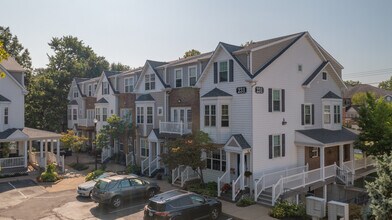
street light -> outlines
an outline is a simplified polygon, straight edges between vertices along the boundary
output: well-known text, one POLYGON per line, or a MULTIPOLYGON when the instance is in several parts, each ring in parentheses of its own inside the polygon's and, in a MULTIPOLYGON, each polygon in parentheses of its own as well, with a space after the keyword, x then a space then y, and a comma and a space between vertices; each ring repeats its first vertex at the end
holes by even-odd
MULTIPOLYGON (((97 153, 96 144, 96 143, 92 145, 94 145, 95 161, 95 170, 97 170, 97 161, 98 163, 97 158, 97 153)), ((94 139, 96 140, 97 133, 96 128, 96 124, 97 126, 98 121, 95 117, 93 121, 94 123, 95 138, 94 139)))

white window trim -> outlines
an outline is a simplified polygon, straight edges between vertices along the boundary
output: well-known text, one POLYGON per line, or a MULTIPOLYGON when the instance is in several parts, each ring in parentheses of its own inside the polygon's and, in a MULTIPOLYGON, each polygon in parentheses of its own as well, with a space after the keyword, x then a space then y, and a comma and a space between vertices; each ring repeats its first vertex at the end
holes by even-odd
POLYGON ((3 109, 3 121, 4 125, 8 126, 10 124, 10 120, 8 119, 10 119, 9 114, 10 116, 10 110, 8 106, 5 106, 3 109), (6 119, 7 116, 7 123, 4 122, 6 122, 5 118, 6 119), (7 114, 5 114, 6 112, 7 109, 7 114))
POLYGON ((184 86, 183 77, 183 69, 181 68, 176 68, 174 71, 174 87, 176 88, 180 88, 184 86), (181 86, 177 86, 177 83, 176 83, 178 79, 181 79, 181 86), (180 76, 182 77, 178 78, 177 77, 177 71, 180 71, 180 76))
POLYGON ((282 134, 272 134, 272 159, 278 158, 282 158, 282 134), (275 156, 275 150, 274 152, 275 146, 275 141, 274 137, 277 136, 279 136, 280 142, 280 155, 276 157, 275 156))
POLYGON ((193 65, 195 66, 189 66, 188 69, 188 86, 191 87, 192 87, 190 81, 191 76, 190 75, 190 69, 194 68, 195 70, 195 75, 196 81, 195 85, 192 86, 195 86, 197 82, 197 65, 193 65))
POLYGON ((303 111, 304 113, 304 117, 303 115, 304 119, 304 125, 307 126, 312 126, 313 124, 312 117, 313 119, 312 114, 312 103, 306 103, 305 102, 303 111), (309 112, 310 119, 310 123, 306 123, 306 110, 305 112, 306 106, 309 106, 310 114, 309 112))
POLYGON ((323 125, 328 125, 332 124, 331 111, 331 104, 323 104, 323 112, 322 116, 323 115, 322 117, 323 125), (325 106, 329 106, 329 123, 326 123, 325 118, 326 117, 324 117, 326 113, 325 110, 325 106))
POLYGON ((179 119, 180 119, 180 111, 183 110, 184 112, 184 119, 183 123, 188 123, 188 117, 187 112, 188 110, 192 110, 191 107, 171 107, 170 110, 170 121, 173 122, 174 122, 174 110, 177 110, 179 119))
POLYGON ((154 125, 154 118, 155 120, 154 113, 154 106, 145 106, 145 123, 148 125, 154 125), (152 110, 152 115, 151 113, 152 118, 152 122, 150 123, 148 123, 148 115, 149 117, 148 113, 148 110, 146 109, 151 108, 152 110))
POLYGON ((157 115, 159 116, 163 116, 163 107, 158 107, 157 110, 157 115))
POLYGON ((144 112, 145 106, 137 106, 136 109, 136 124, 144 124, 145 122, 144 112), (140 118, 137 116, 141 116, 139 117, 144 119, 142 120, 140 120, 140 123, 138 119, 140 118), (140 108, 140 112, 139 110, 140 108))
POLYGON ((149 155, 150 154, 149 149, 148 139, 146 138, 140 138, 140 143, 139 141, 140 145, 140 148, 139 146, 140 150, 140 157, 143 158, 147 158, 149 155), (147 152, 147 155, 142 155, 142 145, 142 141, 145 141, 145 146, 143 148, 147 150, 144 151, 147 152))
POLYGON ((90 98, 93 94, 92 86, 90 83, 88 86, 88 95, 90 98))
POLYGON ((73 98, 78 98, 79 96, 79 92, 77 86, 75 86, 73 90, 73 98))
POLYGON ((124 93, 130 93, 134 91, 134 77, 132 76, 130 77, 128 77, 124 78, 124 93), (132 91, 126 91, 126 88, 131 86, 132 87, 132 91), (132 78, 132 84, 127 84, 127 82, 129 83, 132 78))
MULTIPOLYGON (((223 155, 224 157, 226 153, 223 149, 216 149, 219 150, 220 156, 220 160, 219 158, 220 163, 220 167, 219 171, 220 171, 223 172, 227 171, 228 163, 227 165, 227 159, 226 157, 224 161, 223 159, 223 155), (225 162, 226 163, 225 167, 225 171, 223 171, 222 166, 223 162, 225 162)), ((206 154, 206 163, 208 163, 208 159, 210 159, 210 167, 212 168, 207 168, 208 164, 205 169, 212 170, 218 171, 218 170, 213 169, 213 160, 219 160, 215 158, 213 158, 213 152, 211 151, 207 153, 206 154)))
POLYGON ((339 104, 334 104, 333 107, 334 105, 333 110, 333 116, 334 120, 333 123, 336 124, 341 124, 342 118, 342 112, 341 105, 339 104), (339 122, 335 122, 335 114, 336 116, 335 110, 335 106, 337 106, 339 119, 339 122))
POLYGON ((309 154, 310 158, 315 158, 319 157, 319 148, 315 147, 310 147, 311 149, 311 154, 310 156, 309 154))
POLYGON ((145 91, 152 91, 156 89, 156 77, 154 73, 149 73, 151 74, 145 74, 144 77, 144 86, 145 91), (149 81, 148 79, 149 89, 146 89, 146 86, 145 86, 147 82, 146 78, 148 75, 149 81), (154 89, 151 89, 152 82, 154 82, 154 89), (154 81, 151 80, 152 77, 150 76, 154 76, 154 81))
POLYGON ((328 79, 328 73, 325 71, 323 71, 322 74, 322 80, 327 81, 328 79), (323 74, 324 76, 324 72, 326 75, 326 79, 324 79, 323 74))
POLYGON ((271 103, 272 105, 272 112, 282 112, 282 89, 272 88, 272 101, 271 99, 272 103, 271 103), (279 91, 279 110, 275 110, 274 107, 274 91, 279 91))
POLYGON ((109 89, 109 83, 107 80, 106 82, 102 82, 102 85, 103 95, 109 95, 110 94, 109 89), (105 92, 107 89, 107 93, 105 92))
POLYGON ((226 103, 220 103, 220 107, 219 105, 220 109, 219 108, 220 112, 220 127, 223 128, 230 128, 231 124, 230 120, 231 118, 231 111, 230 107, 231 108, 230 104, 226 103), (222 107, 223 105, 227 105, 228 107, 228 126, 222 126, 222 118, 223 114, 222 112, 223 108, 222 107))
POLYGON ((221 60, 223 61, 218 61, 218 83, 228 83, 229 81, 229 60, 221 60), (220 63, 223 63, 221 62, 226 62, 227 66, 227 81, 220 81, 220 63))
POLYGON ((207 103, 203 104, 203 126, 207 128, 216 128, 217 126, 217 122, 218 114, 217 114, 219 110, 218 107, 218 103, 207 103), (215 106, 215 124, 213 127, 211 124, 211 117, 212 119, 211 110, 211 106, 215 105, 213 106, 215 106), (205 108, 206 106, 210 106, 208 107, 209 109, 209 116, 208 114, 209 120, 209 125, 206 125, 205 122, 205 108))

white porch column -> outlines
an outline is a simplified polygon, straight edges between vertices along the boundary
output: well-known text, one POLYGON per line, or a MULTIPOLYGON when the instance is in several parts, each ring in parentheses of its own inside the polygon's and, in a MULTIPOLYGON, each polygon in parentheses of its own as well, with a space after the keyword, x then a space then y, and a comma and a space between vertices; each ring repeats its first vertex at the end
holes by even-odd
POLYGON ((245 165, 245 156, 244 152, 241 152, 240 159, 240 166, 242 177, 240 181, 241 181, 241 189, 244 189, 244 181, 245 165))
POLYGON ((152 159, 152 144, 149 140, 148 143, 149 155, 148 153, 149 161, 149 165, 151 163, 152 159))
MULTIPOLYGON (((350 144, 350 160, 353 161, 355 160, 354 153, 354 151, 353 144, 350 144)), ((353 162, 353 170, 352 168, 353 172, 351 173, 355 174, 355 162, 353 162)))
POLYGON ((45 143, 45 164, 44 162, 45 166, 45 170, 46 169, 48 156, 48 141, 46 138, 45 143))
POLYGON ((56 143, 57 153, 57 161, 60 161, 60 142, 58 138, 56 143))
POLYGON ((52 153, 54 153, 54 139, 51 139, 51 147, 50 148, 52 153))
POLYGON ((32 140, 29 140, 29 152, 32 153, 32 140))
POLYGON ((231 174, 230 167, 231 165, 230 158, 231 160, 230 156, 231 156, 230 152, 226 152, 228 151, 224 152, 226 153, 226 172, 228 172, 228 175, 226 175, 226 182, 229 183, 231 178, 231 174))
POLYGON ((43 157, 43 141, 41 138, 40 143, 40 157, 39 164, 40 162, 39 166, 41 167, 44 163, 43 162, 44 155, 43 157))
POLYGON ((323 181, 325 178, 324 170, 325 162, 325 149, 323 145, 320 150, 320 167, 321 177, 323 181))
POLYGON ((27 147, 27 141, 24 141, 24 166, 27 167, 27 154, 28 156, 27 147))
POLYGON ((344 147, 343 145, 339 145, 339 166, 342 167, 344 160, 344 147))
MULTIPOLYGON (((157 157, 160 157, 161 152, 160 151, 160 143, 158 139, 158 142, 156 144, 156 149, 157 157)), ((158 158, 157 163, 157 169, 160 169, 160 163, 158 158)))

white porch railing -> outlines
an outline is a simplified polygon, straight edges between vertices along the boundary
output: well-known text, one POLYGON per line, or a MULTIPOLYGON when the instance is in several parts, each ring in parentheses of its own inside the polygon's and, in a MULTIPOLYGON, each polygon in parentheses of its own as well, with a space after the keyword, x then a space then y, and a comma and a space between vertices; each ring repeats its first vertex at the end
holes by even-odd
POLYGON ((159 129, 160 133, 165 133, 178 134, 182 135, 185 134, 192 133, 192 124, 191 122, 185 123, 181 121, 182 122, 164 122, 160 121, 159 124, 159 129))
POLYGON ((222 192, 222 188, 224 184, 228 183, 227 180, 229 177, 229 171, 227 171, 220 177, 218 177, 217 185, 218 191, 218 197, 220 197, 222 192))
POLYGON ((181 173, 181 187, 183 187, 186 181, 187 181, 199 178, 199 176, 191 167, 187 166, 181 173))
POLYGON ((141 171, 143 175, 145 172, 149 167, 149 157, 145 158, 143 161, 142 159, 141 166, 141 171))
POLYGON ((24 167, 24 157, 11 157, 9 158, 0 158, 0 166, 2 169, 5 168, 11 168, 20 167, 24 167))
POLYGON ((93 127, 94 125, 93 119, 85 118, 81 118, 78 120, 78 124, 79 126, 88 127, 93 127))
POLYGON ((176 180, 180 178, 181 176, 182 171, 186 168, 184 165, 181 165, 176 168, 172 170, 172 183, 173 185, 176 181, 176 180))
POLYGON ((254 188, 255 196, 254 198, 256 202, 258 200, 257 199, 264 190, 271 187, 279 181, 282 177, 286 177, 292 175, 298 174, 299 173, 308 171, 308 165, 304 165, 306 166, 301 166, 293 168, 287 168, 283 170, 277 171, 272 172, 266 171, 264 173, 259 179, 255 179, 254 188))
POLYGON ((232 201, 235 201, 236 196, 238 195, 243 187, 241 183, 241 179, 243 178, 243 174, 241 173, 238 177, 237 179, 232 181, 232 201))
POLYGON ((151 164, 150 162, 148 168, 149 172, 149 175, 150 177, 152 173, 158 169, 159 157, 157 157, 151 161, 151 164))
POLYGON ((127 154, 126 157, 126 166, 131 165, 129 164, 134 164, 134 161, 133 152, 131 152, 127 154))
POLYGON ((111 150, 110 147, 105 147, 102 149, 101 156, 101 161, 102 163, 106 161, 106 160, 110 158, 111 154, 111 150))
POLYGON ((322 181, 328 178, 336 176, 337 171, 338 167, 336 164, 332 164, 334 165, 327 166, 323 168, 316 169, 285 177, 282 177, 277 183, 273 185, 272 190, 272 205, 274 205, 277 199, 284 193, 284 189, 290 189, 292 190, 312 184, 317 182, 322 181), (324 174, 324 179, 323 176, 323 172, 324 174))

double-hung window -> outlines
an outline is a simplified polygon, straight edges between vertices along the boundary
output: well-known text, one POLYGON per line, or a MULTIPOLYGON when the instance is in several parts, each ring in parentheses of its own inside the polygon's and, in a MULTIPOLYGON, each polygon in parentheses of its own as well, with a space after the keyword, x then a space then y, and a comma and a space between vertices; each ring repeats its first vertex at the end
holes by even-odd
POLYGON ((281 111, 281 90, 275 89, 273 90, 272 91, 272 97, 273 111, 277 111, 275 112, 281 111))
POLYGON ((309 104, 305 104, 304 107, 304 123, 305 125, 309 125, 312 124, 312 116, 311 105, 309 104))
POLYGON ((153 124, 153 107, 148 107, 146 108, 147 110, 147 124, 153 124))
POLYGON ((204 126, 207 127, 215 127, 216 125, 216 105, 205 105, 204 118, 204 126))
POLYGON ((107 108, 102 108, 102 120, 105 121, 107 120, 107 115, 108 117, 107 112, 107 108))
POLYGON ((335 124, 339 124, 340 122, 340 117, 341 119, 340 114, 340 105, 334 105, 334 122, 335 124))
POLYGON ((109 94, 109 83, 107 82, 102 82, 102 86, 103 92, 104 95, 109 94))
POLYGON ((8 107, 5 107, 4 110, 4 124, 7 125, 8 125, 9 117, 9 111, 8 107))
POLYGON ((92 85, 90 85, 92 84, 88 85, 88 96, 91 97, 93 93, 92 89, 92 85))
POLYGON ((77 109, 73 109, 73 120, 77 120, 77 109))
POLYGON ((331 114, 330 105, 324 105, 324 114, 323 112, 324 118, 324 124, 330 124, 331 122, 331 114))
POLYGON ((327 72, 322 72, 322 78, 323 80, 327 80, 327 72))
POLYGON ((95 114, 97 121, 100 121, 100 108, 96 108, 95 110, 95 114))
POLYGON ((228 82, 228 62, 226 61, 221 61, 223 62, 219 62, 219 82, 228 82))
POLYGON ((149 156, 149 150, 148 146, 147 139, 145 139, 141 138, 140 141, 140 156, 144 158, 149 156))
POLYGON ((189 67, 188 70, 189 86, 195 86, 195 85, 197 81, 197 71, 196 66, 192 67, 189 67))
POLYGON ((207 153, 207 169, 221 171, 225 172, 226 170, 226 154, 224 150, 215 150, 215 151, 207 153))
POLYGON ((144 122, 144 107, 137 107, 137 124, 143 124, 144 122))
POLYGON ((132 77, 128 77, 130 78, 125 78, 124 81, 125 93, 128 93, 133 92, 134 88, 134 78, 132 77))
POLYGON ((175 87, 177 87, 175 88, 182 87, 182 69, 176 69, 175 72, 175 87))
POLYGON ((281 135, 273 135, 273 146, 272 144, 273 150, 273 158, 280 157, 281 157, 282 149, 281 139, 281 135))
POLYGON ((121 108, 120 111, 120 115, 121 119, 131 122, 132 122, 132 113, 131 109, 127 108, 121 108))
POLYGON ((145 90, 155 90, 155 75, 153 74, 146 74, 145 77, 145 90))
POLYGON ((229 106, 227 105, 221 105, 221 127, 229 127, 229 106))
POLYGON ((73 97, 76 98, 77 98, 79 93, 78 92, 77 86, 75 86, 73 90, 73 97))

